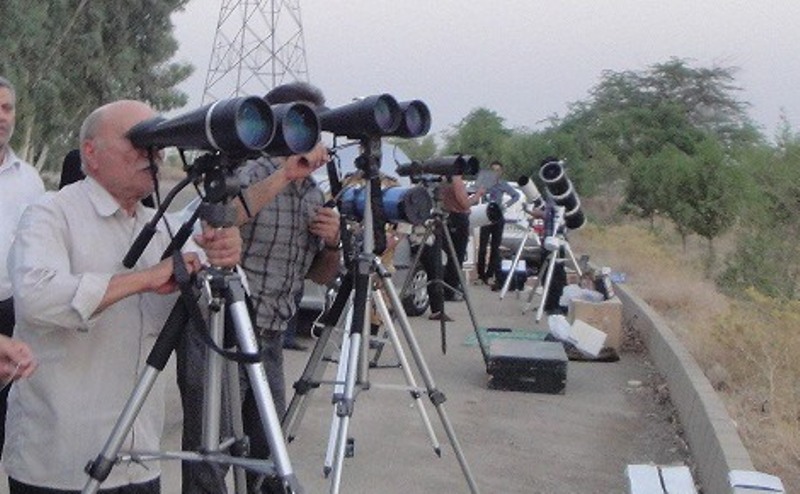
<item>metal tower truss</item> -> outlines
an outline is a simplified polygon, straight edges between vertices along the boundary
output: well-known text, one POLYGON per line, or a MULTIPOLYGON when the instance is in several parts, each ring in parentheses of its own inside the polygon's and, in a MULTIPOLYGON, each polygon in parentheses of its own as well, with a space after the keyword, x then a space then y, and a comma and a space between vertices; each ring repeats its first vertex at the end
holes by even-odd
POLYGON ((299 0, 222 0, 214 41, 203 93, 203 103, 243 95, 262 95, 277 85, 295 80, 308 80, 308 74, 299 0))

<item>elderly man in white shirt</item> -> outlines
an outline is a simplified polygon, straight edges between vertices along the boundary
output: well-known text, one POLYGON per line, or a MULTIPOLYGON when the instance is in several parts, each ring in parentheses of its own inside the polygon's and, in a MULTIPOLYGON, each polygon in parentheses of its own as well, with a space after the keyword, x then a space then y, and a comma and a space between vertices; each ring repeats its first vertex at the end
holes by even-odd
MULTIPOLYGON (((177 297, 169 295, 177 289, 171 259, 159 261, 171 238, 162 224, 132 270, 123 268, 122 259, 139 232, 155 213, 139 201, 154 191, 147 150, 136 148, 125 135, 133 125, 156 115, 148 105, 135 101, 116 101, 93 111, 81 127, 81 157, 86 178, 49 195, 29 207, 22 216, 9 261, 17 313, 17 336, 31 346, 40 364, 34 376, 16 384, 10 396, 4 461, 11 493, 78 492, 89 479, 82 469, 103 447, 144 366, 146 358, 177 297)), ((124 442, 123 449, 159 450, 164 411, 163 387, 156 381, 124 442)), ((160 470, 157 464, 129 463, 115 466, 102 485, 116 494, 160 493, 160 470)), ((239 263, 242 241, 236 228, 208 229, 194 238, 213 266, 232 267, 239 263)), ((191 273, 201 268, 197 252, 183 253, 184 264, 191 273)))
POLYGON ((36 170, 30 165, 19 158, 10 147, 10 141, 15 128, 16 106, 16 92, 10 81, 0 75, 0 212, 0 291, 0 385, 4 386, 0 393, 0 455, 3 450, 4 429, 8 391, 8 386, 13 379, 29 375, 35 367, 35 362, 27 345, 12 339, 15 318, 11 284, 8 273, 6 262, 20 216, 25 208, 38 197, 44 193, 44 185, 36 170))

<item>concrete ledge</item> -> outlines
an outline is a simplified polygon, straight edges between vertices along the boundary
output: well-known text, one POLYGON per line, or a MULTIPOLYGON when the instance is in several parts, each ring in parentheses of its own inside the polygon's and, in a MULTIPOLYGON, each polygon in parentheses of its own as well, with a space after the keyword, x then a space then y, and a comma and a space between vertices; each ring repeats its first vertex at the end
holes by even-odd
POLYGON ((719 397, 697 363, 680 342, 661 316, 656 313, 626 285, 615 285, 615 291, 623 304, 623 327, 633 327, 642 336, 654 364, 666 380, 672 401, 676 408, 695 462, 699 482, 705 494, 729 494, 731 490, 728 475, 731 470, 754 470, 751 459, 740 438, 733 422, 719 397))

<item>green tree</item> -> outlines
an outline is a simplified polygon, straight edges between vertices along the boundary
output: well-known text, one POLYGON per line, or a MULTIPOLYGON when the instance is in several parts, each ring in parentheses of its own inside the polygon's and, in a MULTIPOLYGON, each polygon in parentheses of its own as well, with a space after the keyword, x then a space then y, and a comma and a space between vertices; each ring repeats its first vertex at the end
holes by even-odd
POLYGON ((593 88, 587 100, 574 103, 560 125, 560 130, 574 135, 585 155, 592 155, 597 146, 602 146, 616 155, 620 163, 628 164, 634 156, 650 156, 657 153, 665 146, 670 145, 690 155, 694 154, 695 146, 710 133, 727 147, 740 146, 760 142, 760 135, 746 114, 748 104, 737 100, 736 93, 740 89, 733 84, 736 69, 730 67, 692 68, 684 60, 672 59, 665 63, 653 65, 645 71, 604 72, 598 85, 593 88))
POLYGON ((479 108, 470 112, 445 138, 444 153, 459 153, 472 155, 479 159, 483 166, 488 166, 489 162, 500 157, 505 142, 513 132, 503 125, 503 119, 493 111, 485 108, 479 108))
POLYGON ((177 43, 172 35, 171 13, 182 8, 188 0, 112 0, 104 2, 89 2, 85 0, 45 0, 34 2, 23 0, 3 0, 0 4, 0 40, 0 72, 14 82, 18 93, 18 131, 14 144, 25 158, 43 169, 58 169, 65 151, 76 146, 76 137, 81 121, 95 107, 115 99, 128 98, 144 100, 163 111, 182 106, 187 102, 187 96, 175 89, 176 85, 190 75, 192 67, 186 64, 168 62, 177 50, 177 43))
POLYGON ((389 142, 397 146, 412 160, 421 161, 427 160, 433 157, 437 154, 437 146, 435 139, 432 135, 419 138, 411 139, 390 138, 389 142))

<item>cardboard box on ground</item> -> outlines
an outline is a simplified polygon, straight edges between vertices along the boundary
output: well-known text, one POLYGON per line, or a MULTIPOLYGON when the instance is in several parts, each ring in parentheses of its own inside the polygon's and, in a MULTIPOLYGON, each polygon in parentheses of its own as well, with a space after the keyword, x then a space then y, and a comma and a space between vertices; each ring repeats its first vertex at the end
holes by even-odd
POLYGON ((572 299, 569 304, 567 318, 570 324, 574 324, 575 320, 580 320, 599 330, 603 331, 607 335, 604 346, 612 348, 619 353, 622 340, 622 304, 618 297, 613 298, 599 303, 572 299))

